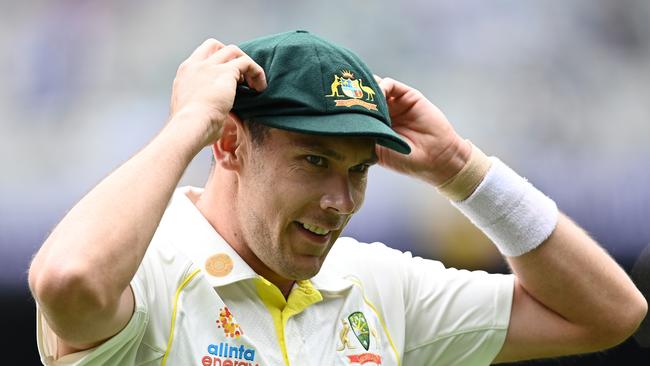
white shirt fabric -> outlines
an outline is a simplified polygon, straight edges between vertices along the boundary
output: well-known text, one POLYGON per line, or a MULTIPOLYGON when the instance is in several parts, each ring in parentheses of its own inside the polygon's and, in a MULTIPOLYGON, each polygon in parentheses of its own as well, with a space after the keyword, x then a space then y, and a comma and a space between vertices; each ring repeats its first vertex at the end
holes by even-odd
POLYGON ((259 292, 262 280, 219 235, 201 214, 187 196, 187 192, 200 193, 196 188, 184 187, 178 189, 172 198, 136 275, 131 283, 135 299, 134 315, 124 329, 100 346, 56 359, 56 337, 37 308, 37 343, 42 362, 47 365, 175 365, 231 366, 236 365, 285 365, 285 356, 290 365, 489 365, 503 345, 509 321, 515 276, 446 268, 439 262, 411 256, 378 243, 364 244, 350 238, 340 238, 334 245, 317 277, 294 286, 292 293, 303 291, 297 298, 319 292, 323 299, 281 319, 284 340, 279 340, 276 324, 259 292), (232 269, 226 274, 211 275, 205 260, 219 253, 232 259, 232 269))

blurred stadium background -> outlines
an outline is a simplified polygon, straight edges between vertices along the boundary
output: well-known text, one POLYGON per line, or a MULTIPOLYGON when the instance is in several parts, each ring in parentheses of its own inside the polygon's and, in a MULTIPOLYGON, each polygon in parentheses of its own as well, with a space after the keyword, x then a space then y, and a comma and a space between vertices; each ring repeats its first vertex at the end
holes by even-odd
MULTIPOLYGON (((3 1, 0 10, 0 184, 0 300, 4 333, 11 336, 12 353, 21 355, 24 364, 38 364, 34 333, 34 305, 26 287, 26 272, 31 257, 66 211, 101 179, 150 140, 166 121, 171 85, 178 64, 209 36, 231 44, 266 34, 295 29, 308 30, 356 51, 378 75, 393 77, 419 89, 444 111, 460 133, 488 153, 499 156, 558 202, 559 206, 594 236, 629 271, 650 240, 650 146, 650 2, 641 0, 511 1, 432 1, 428 0, 327 2, 317 1, 150 1, 125 1, 3 1)), ((365 207, 351 222, 346 233, 365 241, 380 241, 422 256, 439 259, 450 266, 491 271, 508 271, 491 244, 430 187, 422 183, 373 167, 365 207)), ((581 365, 646 364, 650 354, 632 339, 615 349, 592 355, 533 362, 540 365, 581 365)), ((210 163, 207 149, 194 160, 180 184, 203 185, 210 163)))

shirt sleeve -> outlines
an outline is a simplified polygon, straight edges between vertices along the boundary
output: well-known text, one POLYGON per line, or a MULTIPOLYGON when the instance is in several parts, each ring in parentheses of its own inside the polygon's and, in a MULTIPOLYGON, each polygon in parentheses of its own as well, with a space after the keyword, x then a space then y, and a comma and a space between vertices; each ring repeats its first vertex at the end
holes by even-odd
POLYGON ((343 238, 332 248, 338 263, 336 271, 341 272, 353 270, 355 276, 362 280, 368 297, 383 315, 404 365, 489 365, 503 346, 510 318, 515 276, 509 275, 447 268, 439 261, 414 257, 409 253, 390 248, 381 243, 364 244, 350 238, 343 238))
POLYGON ((514 275, 492 274, 482 271, 471 271, 446 268, 439 262, 411 256, 405 253, 407 263, 405 294, 405 321, 406 327, 404 357, 404 364, 435 365, 489 365, 503 346, 510 319, 514 282, 514 275))
POLYGON ((147 310, 144 289, 137 277, 131 283, 131 287, 134 294, 135 304, 134 312, 129 322, 119 333, 97 347, 66 355, 57 359, 57 336, 48 325, 44 316, 38 307, 36 312, 37 320, 37 344, 41 362, 45 365, 59 366, 86 365, 134 365, 138 356, 138 349, 146 329, 147 319, 147 310))

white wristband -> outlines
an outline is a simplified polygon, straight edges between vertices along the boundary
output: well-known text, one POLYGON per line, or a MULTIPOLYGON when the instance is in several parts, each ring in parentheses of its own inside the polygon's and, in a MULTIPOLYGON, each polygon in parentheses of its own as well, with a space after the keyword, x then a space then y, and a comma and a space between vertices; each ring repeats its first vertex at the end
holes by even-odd
POLYGON ((528 252, 535 248, 548 238, 556 226, 559 214, 556 203, 507 166, 496 157, 491 157, 492 165, 483 180, 472 194, 462 202, 451 202, 493 241, 501 253, 506 256, 518 256, 528 252))

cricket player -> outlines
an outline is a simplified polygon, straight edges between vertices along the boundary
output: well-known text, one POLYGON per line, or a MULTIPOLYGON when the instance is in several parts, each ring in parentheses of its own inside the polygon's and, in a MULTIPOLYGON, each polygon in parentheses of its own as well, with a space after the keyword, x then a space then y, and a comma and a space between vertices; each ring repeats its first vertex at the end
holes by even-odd
POLYGON ((355 53, 304 30, 261 37, 235 47, 208 38, 180 66, 173 84, 169 121, 147 145, 104 179, 66 214, 37 252, 29 269, 29 284, 37 304, 37 344, 44 365, 477 365, 591 352, 617 345, 631 335, 646 315, 647 302, 616 262, 546 196, 495 156, 489 156, 458 134, 441 111, 417 90, 393 79, 376 77, 355 53), (497 274, 448 268, 438 261, 416 257, 391 248, 391 243, 364 243, 339 235, 363 203, 369 167, 376 164, 426 182, 443 195, 491 239, 507 261, 513 274, 497 274), (212 150, 214 162, 204 187, 178 187, 179 180, 192 159, 206 146, 212 150))

